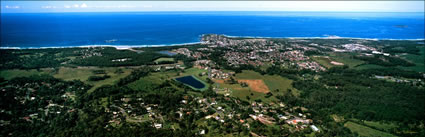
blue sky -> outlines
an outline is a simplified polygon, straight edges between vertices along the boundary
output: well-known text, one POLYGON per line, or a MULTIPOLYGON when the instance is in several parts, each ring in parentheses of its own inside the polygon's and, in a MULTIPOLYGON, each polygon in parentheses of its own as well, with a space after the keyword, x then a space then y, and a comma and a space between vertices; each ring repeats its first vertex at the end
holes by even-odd
POLYGON ((19 1, 1 1, 1 13, 23 13, 46 12, 118 12, 141 11, 332 11, 355 12, 424 12, 424 1, 268 1, 264 2, 256 1, 19 1))

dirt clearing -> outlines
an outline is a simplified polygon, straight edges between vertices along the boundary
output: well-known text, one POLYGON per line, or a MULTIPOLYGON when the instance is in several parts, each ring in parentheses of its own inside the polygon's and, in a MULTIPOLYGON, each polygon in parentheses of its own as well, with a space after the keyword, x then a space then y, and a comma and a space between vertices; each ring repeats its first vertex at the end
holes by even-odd
POLYGON ((239 84, 240 83, 242 82, 247 83, 247 84, 251 90, 262 93, 268 93, 270 91, 266 84, 262 81, 264 80, 258 79, 244 79, 242 80, 238 80, 239 84))

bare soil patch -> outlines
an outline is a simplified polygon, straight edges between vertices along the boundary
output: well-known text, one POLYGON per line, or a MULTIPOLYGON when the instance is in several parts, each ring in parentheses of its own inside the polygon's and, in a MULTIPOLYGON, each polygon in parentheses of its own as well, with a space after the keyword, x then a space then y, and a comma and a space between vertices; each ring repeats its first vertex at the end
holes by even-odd
POLYGON ((339 62, 331 61, 330 63, 334 65, 339 65, 340 66, 345 64, 339 62))
POLYGON ((253 90, 254 91, 262 93, 268 93, 270 91, 266 84, 262 81, 264 80, 258 79, 245 79, 243 80, 238 80, 238 82, 243 82, 248 84, 249 88, 253 90))
POLYGON ((221 84, 225 83, 225 81, 220 79, 214 79, 216 80, 212 80, 216 83, 220 83, 221 84))

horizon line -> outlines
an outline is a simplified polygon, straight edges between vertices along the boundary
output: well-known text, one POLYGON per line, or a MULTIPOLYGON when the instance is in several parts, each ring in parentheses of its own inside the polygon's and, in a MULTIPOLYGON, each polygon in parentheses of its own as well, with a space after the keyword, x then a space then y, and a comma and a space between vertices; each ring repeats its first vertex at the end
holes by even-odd
POLYGON ((425 11, 419 12, 421 11, 287 11, 267 10, 261 10, 255 11, 257 10, 252 10, 248 11, 244 10, 236 11, 238 10, 218 10, 214 11, 208 10, 195 10, 191 11, 181 10, 161 10, 159 11, 88 11, 70 11, 46 12, 0 12, 0 14, 20 13, 26 14, 31 13, 132 13, 151 12, 315 12, 320 13, 318 12, 327 13, 425 13, 425 11))

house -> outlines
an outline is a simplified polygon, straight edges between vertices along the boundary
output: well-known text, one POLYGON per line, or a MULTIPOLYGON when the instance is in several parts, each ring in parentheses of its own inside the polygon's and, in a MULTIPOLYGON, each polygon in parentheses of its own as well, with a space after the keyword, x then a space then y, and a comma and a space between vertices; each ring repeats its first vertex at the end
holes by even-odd
POLYGON ((199 134, 202 135, 204 135, 205 134, 205 130, 201 130, 199 134))
POLYGON ((162 124, 155 123, 154 126, 154 127, 158 129, 161 128, 162 128, 162 124))
POLYGON ((304 115, 300 113, 299 113, 298 114, 300 117, 304 115))
POLYGON ((372 51, 372 54, 382 54, 382 52, 376 51, 372 51))
POLYGON ((165 69, 167 70, 174 69, 174 67, 170 66, 166 66, 165 69))
POLYGON ((313 131, 315 132, 319 132, 320 130, 314 125, 312 125, 310 126, 313 131))
POLYGON ((287 120, 285 121, 289 124, 291 124, 295 125, 299 123, 307 124, 312 123, 312 120, 310 119, 305 120, 298 118, 292 118, 294 119, 287 120))
POLYGON ((249 116, 255 120, 257 120, 257 116, 250 114, 249 116))
POLYGON ((204 118, 209 119, 214 116, 211 115, 209 115, 204 118))
POLYGON ((278 115, 279 119, 282 119, 287 120, 289 118, 283 115, 279 114, 279 117, 278 115))

